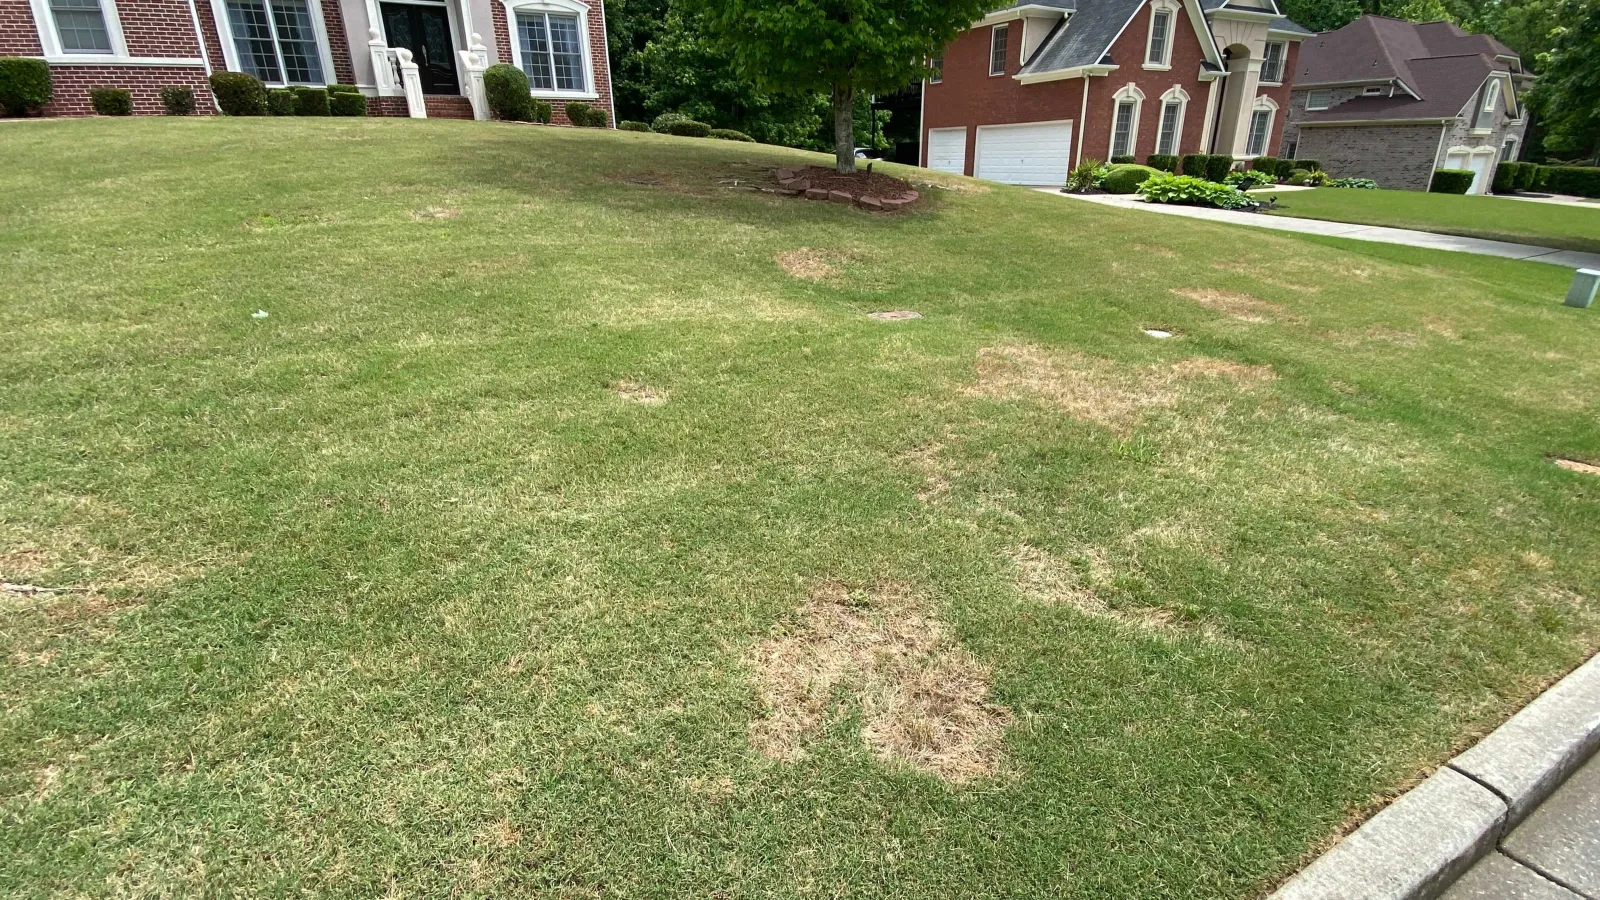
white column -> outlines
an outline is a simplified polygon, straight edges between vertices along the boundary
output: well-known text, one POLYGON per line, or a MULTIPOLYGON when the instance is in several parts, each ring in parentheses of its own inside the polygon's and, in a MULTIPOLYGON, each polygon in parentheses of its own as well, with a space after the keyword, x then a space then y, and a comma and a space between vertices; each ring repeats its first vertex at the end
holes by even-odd
POLYGON ((471 33, 471 48, 458 53, 467 77, 467 94, 472 106, 475 120, 483 121, 489 119, 489 114, 483 77, 488 62, 487 49, 478 33, 471 33))
POLYGON ((420 78, 419 66, 413 61, 413 54, 408 48, 400 47, 393 50, 399 69, 410 118, 428 118, 420 78))

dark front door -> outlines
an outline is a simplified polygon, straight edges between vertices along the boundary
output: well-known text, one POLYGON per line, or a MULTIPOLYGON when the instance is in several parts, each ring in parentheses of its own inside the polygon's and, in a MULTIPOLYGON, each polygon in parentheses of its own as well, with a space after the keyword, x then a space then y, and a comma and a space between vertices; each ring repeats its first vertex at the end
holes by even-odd
POLYGON ((407 3, 381 3, 381 10, 388 46, 409 48, 418 67, 423 91, 429 94, 459 94, 454 48, 445 6, 407 3))

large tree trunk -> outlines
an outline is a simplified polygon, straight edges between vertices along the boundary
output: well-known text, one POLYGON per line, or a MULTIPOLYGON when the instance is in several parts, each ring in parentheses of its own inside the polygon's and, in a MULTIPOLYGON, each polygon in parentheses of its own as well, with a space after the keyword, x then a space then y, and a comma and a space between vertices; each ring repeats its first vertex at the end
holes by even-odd
POLYGON ((837 172, 841 174, 852 174, 856 172, 856 166, 853 117, 854 87, 835 86, 832 96, 834 118, 834 130, 837 172))

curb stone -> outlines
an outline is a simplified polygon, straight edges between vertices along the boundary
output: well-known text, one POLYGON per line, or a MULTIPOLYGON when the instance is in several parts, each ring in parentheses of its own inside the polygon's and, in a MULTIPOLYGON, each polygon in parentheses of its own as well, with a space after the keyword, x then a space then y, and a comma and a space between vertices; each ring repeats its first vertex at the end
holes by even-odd
POLYGON ((1562 679, 1484 739, 1370 819, 1274 892, 1269 900, 1432 900, 1497 844, 1499 840, 1600 748, 1600 658, 1598 654, 1562 679))

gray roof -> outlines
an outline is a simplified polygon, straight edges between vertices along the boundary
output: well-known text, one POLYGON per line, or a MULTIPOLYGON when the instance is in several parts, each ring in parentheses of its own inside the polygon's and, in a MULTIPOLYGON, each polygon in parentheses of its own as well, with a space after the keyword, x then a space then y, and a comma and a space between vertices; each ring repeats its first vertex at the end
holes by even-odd
POLYGON ((1026 6, 1042 6, 1071 11, 1076 8, 1077 0, 1018 0, 1018 2, 1006 3, 991 9, 990 14, 1026 6))
POLYGON ((1054 37, 1048 38, 1039 52, 1024 66, 1019 74, 1026 75, 1097 64, 1106 58, 1110 45, 1146 0, 1086 0, 1070 17, 1064 29, 1058 29, 1054 37))
POLYGON ((1316 33, 1294 22, 1286 17, 1278 17, 1270 23, 1269 28, 1275 31, 1286 32, 1307 35, 1313 35, 1316 33))

